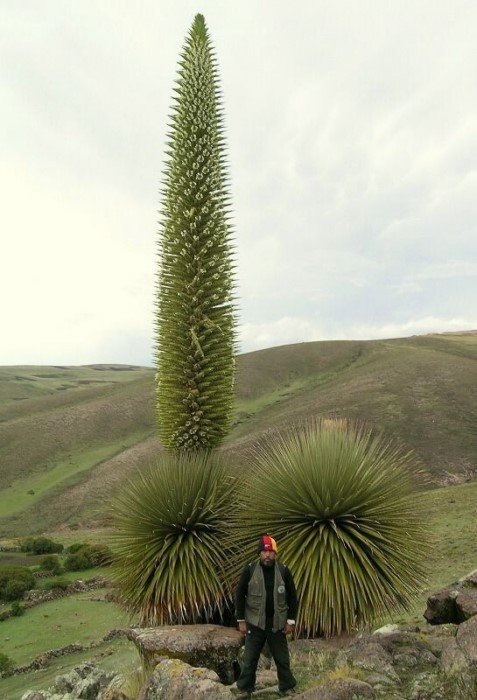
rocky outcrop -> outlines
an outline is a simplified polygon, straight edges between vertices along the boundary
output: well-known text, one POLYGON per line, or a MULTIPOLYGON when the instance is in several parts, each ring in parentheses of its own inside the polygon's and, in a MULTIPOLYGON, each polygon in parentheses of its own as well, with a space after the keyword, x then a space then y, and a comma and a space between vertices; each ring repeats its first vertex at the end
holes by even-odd
POLYGON ((430 596, 427 602, 427 606, 424 616, 429 623, 435 625, 447 623, 453 623, 458 624, 467 620, 477 614, 477 569, 455 583, 430 596))
MULTIPOLYGON (((304 676, 312 687, 297 691, 295 698, 303 700, 347 700, 372 697, 378 700, 470 700, 477 698, 477 608, 473 607, 477 596, 477 570, 451 586, 430 597, 425 617, 433 622, 420 627, 388 625, 372 633, 334 639, 298 640, 290 644, 295 664, 300 656, 307 671, 304 676), (450 620, 454 623, 437 624, 437 620, 450 620)), ((235 697, 230 687, 243 639, 236 630, 214 625, 178 625, 154 628, 125 630, 126 636, 134 642, 150 675, 140 694, 140 700, 231 700, 235 697)), ((77 696, 87 700, 125 700, 117 679, 105 678, 98 669, 79 679, 80 674, 76 668, 74 673, 58 678, 51 689, 24 696, 24 700, 74 700, 77 696)), ((260 671, 257 678, 258 696, 270 697, 277 689, 275 668, 260 671)), ((38 668, 49 662, 45 655, 34 660, 38 668)))
POLYGON ((217 674, 210 669, 193 667, 176 658, 162 660, 156 667, 149 681, 141 691, 138 700, 230 700, 234 697, 228 687, 221 683, 217 674))
POLYGON ((467 658, 469 662, 469 664, 477 669, 477 616, 475 616, 459 626, 456 637, 456 641, 457 645, 467 658))
POLYGON ((207 625, 181 625, 139 629, 130 629, 126 631, 127 637, 134 642, 147 668, 153 668, 165 658, 178 659, 192 666, 207 668, 215 672, 223 683, 232 683, 236 674, 238 654, 243 642, 243 637, 237 630, 217 625, 205 624, 207 625))
POLYGON ((85 663, 76 667, 69 673, 56 677, 53 685, 47 691, 28 691, 22 696, 22 700, 127 700, 127 696, 122 693, 118 686, 118 676, 107 672, 90 663, 85 663))
POLYGON ((354 641, 338 654, 338 662, 347 665, 351 670, 360 669, 362 680, 371 685, 376 698, 405 698, 411 700, 435 700, 451 698, 477 698, 477 615, 458 626, 451 625, 417 628, 401 628, 391 627, 386 630, 378 630, 371 636, 365 635, 354 641))
POLYGON ((399 678, 393 666, 393 662, 392 655, 384 645, 384 636, 376 640, 371 637, 364 637, 351 643, 350 647, 339 654, 337 660, 337 665, 339 666, 347 664, 368 674, 377 674, 388 679, 392 682, 399 682, 399 678))
MULTIPOLYGON (((469 700, 477 697, 477 615, 459 626, 453 625, 415 627, 391 626, 354 638, 335 640, 301 640, 290 643, 295 666, 299 666, 299 657, 307 668, 308 683, 312 680, 313 687, 297 690, 296 700, 348 700, 360 698, 374 698, 378 700, 469 700)), ((155 639, 149 635, 140 639, 150 664, 150 676, 140 693, 140 700, 232 700, 235 696, 229 685, 224 685, 216 671, 198 665, 199 652, 215 647, 222 650, 224 639, 220 633, 212 633, 214 626, 204 625, 203 634, 180 634, 181 627, 161 628, 168 633, 155 639), (194 666, 177 657, 159 656, 159 664, 154 661, 160 649, 167 649, 168 654, 191 654, 195 661, 194 666)), ((23 700, 74 700, 77 696, 87 700, 124 700, 117 678, 115 686, 110 675, 102 676, 100 671, 91 671, 92 664, 85 664, 88 675, 76 668, 72 673, 57 678, 53 687, 36 695, 27 695, 23 700)), ((257 679, 257 696, 272 697, 277 690, 275 669, 259 673, 257 679)), ((144 630, 136 630, 137 638, 144 630)))

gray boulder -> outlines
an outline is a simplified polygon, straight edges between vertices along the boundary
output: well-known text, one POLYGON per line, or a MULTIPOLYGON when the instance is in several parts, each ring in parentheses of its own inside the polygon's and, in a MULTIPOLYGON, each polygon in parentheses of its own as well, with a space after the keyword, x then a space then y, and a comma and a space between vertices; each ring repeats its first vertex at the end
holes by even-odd
POLYGON ((457 615, 457 619, 459 623, 467 620, 477 614, 477 588, 468 588, 466 587, 459 590, 455 599, 455 603, 457 615))
POLYGON ((56 678, 51 689, 54 693, 63 694, 70 694, 73 698, 77 698, 83 700, 97 700, 102 690, 106 688, 114 677, 115 674, 107 672, 90 663, 85 663, 76 667, 69 673, 56 678))
POLYGON ((437 656, 432 652, 428 643, 420 637, 418 633, 405 630, 395 630, 386 635, 381 635, 379 641, 391 656, 393 665, 399 670, 418 668, 418 667, 437 664, 437 656))
POLYGON ((47 691, 29 691, 22 696, 22 700, 107 700, 108 694, 103 695, 111 685, 116 676, 114 673, 107 672, 99 668, 94 664, 88 662, 75 667, 71 672, 56 677, 52 686, 47 691))
POLYGON ((447 623, 457 623, 458 619, 455 601, 458 594, 458 590, 456 586, 449 586, 430 596, 427 601, 427 606, 423 616, 430 624, 435 625, 447 623))
POLYGON ((439 666, 442 671, 449 676, 456 675, 460 675, 467 671, 469 663, 465 654, 459 647, 455 638, 451 638, 443 649, 440 657, 439 666))
POLYGON ((470 665, 474 667, 477 671, 477 616, 474 616, 459 626, 456 637, 456 641, 458 646, 468 659, 470 665))
POLYGON ((230 700, 234 697, 230 690, 220 682, 218 675, 214 671, 204 668, 197 668, 187 664, 178 659, 163 659, 156 667, 151 677, 139 694, 138 700, 230 700))
POLYGON ((239 651, 243 643, 243 636, 235 629, 217 625, 206 624, 202 625, 181 625, 134 629, 126 630, 126 636, 135 643, 146 667, 153 668, 165 658, 178 659, 192 666, 207 668, 215 672, 223 683, 233 684, 239 651))
MULTIPOLYGON (((454 683, 459 691, 464 687, 468 689, 468 694, 466 697, 472 698, 477 697, 477 616, 474 616, 459 626, 456 637, 449 640, 442 652, 439 665, 443 677, 448 679, 449 683, 454 683)), ((448 695, 451 696, 451 691, 448 689, 448 695)))
POLYGON ((348 649, 341 651, 338 656, 337 665, 345 664, 345 663, 369 673, 377 673, 385 676, 394 682, 399 682, 399 678, 392 664, 392 656, 384 647, 382 643, 383 637, 375 640, 374 638, 364 637, 353 642, 348 649))
POLYGON ((447 687, 438 675, 434 673, 425 672, 418 675, 414 680, 411 686, 409 696, 410 700, 450 700, 447 687))
POLYGON ((474 570, 455 583, 430 596, 427 602, 427 607, 423 617, 432 625, 450 623, 458 624, 467 620, 477 614, 477 570, 474 570))

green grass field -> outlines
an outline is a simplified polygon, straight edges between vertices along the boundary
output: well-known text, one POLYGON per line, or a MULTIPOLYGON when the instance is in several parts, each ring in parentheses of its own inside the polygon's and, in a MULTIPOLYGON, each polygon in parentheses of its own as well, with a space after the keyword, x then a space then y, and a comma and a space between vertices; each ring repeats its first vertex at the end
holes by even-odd
POLYGON ((35 555, 26 553, 18 552, 10 552, 8 551, 4 552, 0 551, 0 566, 7 565, 11 565, 24 566, 31 567, 39 564, 44 555, 35 555))
POLYGON ((112 603, 90 600, 92 593, 88 592, 53 600, 30 609, 21 617, 8 619, 0 623, 0 630, 2 642, 2 651, 14 660, 16 665, 25 664, 43 651, 58 648, 74 642, 85 644, 99 639, 111 629, 127 625, 129 618, 112 603))
POLYGON ((408 613, 396 615, 392 622, 405 622, 422 623, 427 598, 430 594, 451 583, 473 570, 477 568, 477 550, 475 544, 477 540, 477 482, 451 486, 421 493, 422 512, 428 522, 432 540, 432 554, 428 561, 429 577, 429 584, 421 593, 408 613))
POLYGON ((10 486, 2 491, 2 498, 0 504, 0 519, 26 509, 41 500, 59 486, 73 483, 80 480, 84 472, 119 453, 142 439, 142 433, 130 433, 121 440, 87 449, 50 465, 46 465, 45 469, 40 472, 34 472, 25 477, 13 481, 10 486))

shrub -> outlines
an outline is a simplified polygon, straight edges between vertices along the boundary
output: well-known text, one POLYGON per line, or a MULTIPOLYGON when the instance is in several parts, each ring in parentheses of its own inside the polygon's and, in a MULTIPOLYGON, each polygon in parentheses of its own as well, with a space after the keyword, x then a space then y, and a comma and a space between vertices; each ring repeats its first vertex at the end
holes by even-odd
POLYGON ((64 569, 67 571, 79 571, 87 569, 92 567, 93 565, 90 558, 81 552, 69 555, 66 559, 64 563, 64 569))
POLYGON ((3 590, 3 599, 6 601, 12 601, 17 600, 22 598, 26 590, 28 590, 23 581, 18 579, 10 579, 6 584, 3 590))
POLYGON ((300 601, 296 630, 307 635, 330 635, 350 631, 358 625, 371 622, 377 616, 407 607, 425 581, 424 563, 427 549, 427 535, 420 517, 418 500, 413 488, 411 470, 418 467, 414 458, 366 431, 342 422, 327 421, 322 423, 315 422, 264 442, 255 449, 250 474, 245 483, 247 506, 237 516, 238 541, 245 546, 253 537, 269 531, 277 539, 280 557, 293 573, 300 601))
POLYGON ((0 600, 9 601, 20 599, 25 591, 34 588, 35 584, 35 580, 31 571, 26 567, 12 565, 0 567, 0 600))
POLYGON ((40 566, 41 570, 46 571, 54 575, 58 575, 62 570, 61 562, 58 556, 54 554, 50 554, 42 558, 40 562, 40 566))
POLYGON ((107 566, 111 564, 112 558, 112 554, 111 550, 107 545, 101 544, 84 544, 75 548, 74 552, 70 552, 64 564, 66 570, 72 571, 81 570, 98 566, 107 566))
POLYGON ((42 582, 39 587, 43 590, 50 590, 57 589, 66 590, 71 583, 68 579, 59 577, 52 580, 42 582))
POLYGON ((72 553, 80 555, 87 559, 92 567, 99 566, 107 566, 111 564, 112 558, 112 554, 111 550, 106 544, 83 544, 75 549, 72 553))
POLYGON ((109 566, 112 561, 112 552, 110 548, 106 545, 97 543, 97 544, 88 545, 83 549, 79 551, 88 557, 92 564, 92 566, 109 566))
POLYGON ((66 551, 70 554, 74 554, 84 547, 87 546, 86 543, 74 543, 68 547, 66 551))
POLYGON ((12 615, 16 617, 24 615, 25 611, 24 608, 18 601, 14 601, 11 606, 11 611, 12 615))
POLYGON ((139 614, 143 624, 157 625, 196 622, 204 618, 209 619, 231 597, 225 562, 232 556, 229 517, 234 501, 234 482, 217 459, 202 453, 182 453, 176 455, 164 454, 155 468, 138 476, 137 480, 129 484, 115 500, 113 514, 116 527, 114 577, 119 586, 123 602, 127 608, 139 614))
POLYGON ((8 672, 12 670, 13 669, 15 664, 14 663, 12 659, 2 652, 0 652, 0 673, 8 672))
POLYGON ((28 537, 23 539, 20 544, 20 551, 25 553, 32 552, 33 550, 33 541, 34 541, 32 537, 28 537))
POLYGON ((33 539, 31 551, 35 554, 45 554, 61 552, 63 549, 63 545, 45 537, 38 537, 33 539))

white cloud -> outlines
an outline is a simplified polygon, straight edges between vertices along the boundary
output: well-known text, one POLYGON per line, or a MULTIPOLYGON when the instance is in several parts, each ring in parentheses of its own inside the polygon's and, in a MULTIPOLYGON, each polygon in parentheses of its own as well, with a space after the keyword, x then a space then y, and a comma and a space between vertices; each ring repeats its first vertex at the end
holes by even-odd
POLYGON ((409 320, 403 323, 397 324, 390 323, 379 326, 360 324, 355 326, 350 329, 349 333, 343 336, 343 339, 372 339, 402 337, 425 334, 472 330, 477 330, 477 317, 471 318, 459 318, 437 317, 431 316, 409 320))
POLYGON ((309 320, 305 318, 295 317, 284 317, 274 321, 263 323, 247 323, 240 326, 239 335, 244 351, 250 351, 279 345, 324 339, 323 332, 309 320))
POLYGON ((412 319, 399 324, 386 324, 382 325, 362 324, 351 325, 348 331, 332 334, 325 332, 321 326, 306 318, 300 317, 284 317, 268 323, 244 324, 240 327, 240 336, 244 349, 248 352, 265 348, 293 343, 318 341, 319 340, 361 340, 405 337, 415 335, 453 331, 477 330, 477 316, 473 319, 461 318, 442 318, 429 316, 422 318, 412 319))

